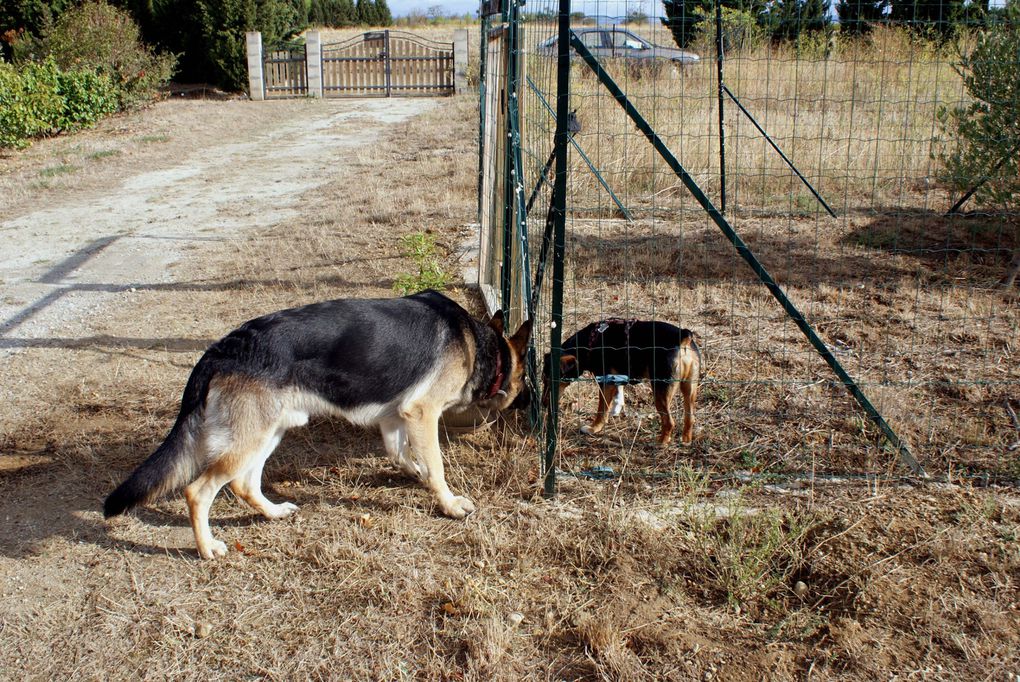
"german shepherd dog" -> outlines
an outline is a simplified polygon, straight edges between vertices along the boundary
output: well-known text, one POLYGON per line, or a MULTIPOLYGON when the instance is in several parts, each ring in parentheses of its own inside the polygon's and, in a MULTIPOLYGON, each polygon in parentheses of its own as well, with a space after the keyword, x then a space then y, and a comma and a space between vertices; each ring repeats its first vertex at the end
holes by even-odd
MULTIPOLYGON (((622 383, 634 384, 644 380, 650 381, 661 426, 658 443, 667 446, 672 440, 676 424, 670 412, 678 387, 684 398, 684 421, 681 440, 685 445, 693 441, 695 405, 702 368, 702 357, 692 332, 661 321, 624 320, 613 318, 589 324, 562 343, 560 396, 571 380, 587 372, 595 376, 599 389, 598 405, 594 419, 580 430, 587 434, 596 434, 602 431, 608 419, 610 404, 614 404, 614 417, 622 406, 622 383)), ((543 394, 543 404, 549 404, 550 355, 546 353, 543 371, 546 389, 543 394)))
POLYGON ((446 484, 437 424, 444 410, 472 405, 494 410, 525 406, 530 398, 523 364, 531 325, 527 322, 510 338, 505 337, 503 317, 498 312, 487 325, 474 319, 457 303, 433 290, 402 298, 366 300, 334 300, 276 312, 247 322, 210 347, 195 366, 185 387, 177 419, 163 443, 105 500, 104 515, 110 517, 183 487, 199 554, 206 559, 226 554, 226 545, 212 536, 207 518, 214 498, 225 484, 263 516, 277 520, 298 510, 292 503, 273 504, 261 492, 262 467, 289 428, 306 424, 314 415, 339 415, 358 425, 379 425, 387 454, 400 469, 426 484, 443 514, 460 520, 475 510, 468 498, 454 495, 446 484))

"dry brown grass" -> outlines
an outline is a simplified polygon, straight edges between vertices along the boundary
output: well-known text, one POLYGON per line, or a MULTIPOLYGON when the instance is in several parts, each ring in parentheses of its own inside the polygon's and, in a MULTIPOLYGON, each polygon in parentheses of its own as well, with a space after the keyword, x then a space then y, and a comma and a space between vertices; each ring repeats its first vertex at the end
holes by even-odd
MULTIPOLYGON (((951 65, 956 55, 949 49, 937 51, 911 41, 905 31, 886 28, 875 31, 869 44, 843 44, 826 57, 823 50, 799 53, 792 45, 768 45, 726 55, 726 84, 836 210, 911 206, 920 188, 925 206, 950 200, 942 191, 933 194, 937 164, 931 158, 932 140, 939 132, 935 119, 937 108, 965 99, 962 81, 951 65)), ((700 63, 680 70, 663 64, 607 60, 607 70, 699 184, 714 197, 720 192, 716 65, 713 50, 702 52, 700 63)), ((662 211, 694 206, 678 181, 580 59, 571 70, 571 96, 584 130, 576 138, 630 209, 662 211)), ((729 204, 751 211, 815 213, 815 201, 732 102, 724 101, 729 204)), ((555 91, 554 59, 534 55, 535 46, 554 34, 552 25, 535 24, 528 33, 527 73, 546 95, 555 91)), ((607 201, 576 154, 570 169, 578 179, 574 188, 578 206, 606 206, 607 201)), ((526 115, 531 127, 552 129, 551 119, 530 95, 525 99, 526 115)), ((672 37, 662 29, 630 27, 660 45, 673 46, 672 37)))
MULTIPOLYGON (((893 674, 949 679, 999 678, 1017 669, 1020 506, 1011 490, 796 482, 770 489, 713 482, 679 449, 652 460, 671 475, 609 482, 566 478, 554 503, 540 500, 536 469, 538 445, 517 420, 446 444, 450 485, 474 497, 480 511, 463 523, 440 518, 425 491, 388 469, 377 433, 325 421, 290 434, 268 464, 267 494, 299 503, 302 513, 286 522, 263 522, 227 493, 216 502, 212 521, 233 551, 222 562, 197 562, 183 503, 174 498, 106 526, 98 514, 102 496, 164 436, 197 348, 121 347, 96 343, 50 352, 53 364, 32 382, 48 409, 4 425, 0 479, 0 640, 0 677, 15 679, 597 679, 873 679, 893 674)), ((202 292, 166 290, 153 293, 144 307, 160 334, 203 342, 262 311, 328 297, 388 295, 394 274, 411 265, 395 257, 400 236, 426 228, 447 248, 451 269, 475 209, 474 101, 460 98, 399 129, 317 197, 316 210, 244 241, 211 248, 186 273, 212 286, 202 292)), ((693 294, 670 278, 658 291, 670 307, 721 319, 731 310, 754 311, 766 324, 772 309, 755 286, 710 278, 693 294)), ((612 436, 562 452, 562 466, 597 455, 612 436)), ((729 426, 713 414, 722 400, 706 399, 704 439, 729 426)), ((125 305, 105 323, 111 331, 134 323, 139 311, 125 305)), ((458 288, 452 295, 477 311, 475 294, 458 288)), ((732 399, 753 403, 754 391, 736 386, 732 399)), ((651 253, 644 255, 648 274, 661 267, 651 253)), ((836 303, 848 292, 830 289, 826 301, 836 303)), ((574 279, 595 278, 579 262, 574 279)))

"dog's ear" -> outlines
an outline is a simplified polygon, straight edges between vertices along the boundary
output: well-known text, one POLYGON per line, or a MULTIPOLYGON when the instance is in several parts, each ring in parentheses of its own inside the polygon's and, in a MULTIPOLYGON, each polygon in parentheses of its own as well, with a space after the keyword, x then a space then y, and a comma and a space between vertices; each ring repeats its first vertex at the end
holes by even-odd
POLYGON ((565 377, 572 378, 579 377, 577 359, 575 355, 562 355, 560 361, 561 368, 560 375, 561 379, 565 377))
POLYGON ((518 352, 522 352, 527 345, 533 325, 533 321, 529 319, 522 324, 509 341, 518 352))
POLYGON ((501 336, 504 336, 504 318, 502 310, 498 309, 493 315, 488 324, 495 332, 501 336))

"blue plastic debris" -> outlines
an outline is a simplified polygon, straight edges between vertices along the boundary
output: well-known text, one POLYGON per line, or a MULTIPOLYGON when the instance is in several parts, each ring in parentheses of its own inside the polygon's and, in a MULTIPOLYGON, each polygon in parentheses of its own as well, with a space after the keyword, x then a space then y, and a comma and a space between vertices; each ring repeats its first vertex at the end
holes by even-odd
POLYGON ((603 385, 611 384, 620 385, 628 384, 630 380, 629 376, 620 374, 608 374, 595 377, 596 382, 603 385))
POLYGON ((576 475, 580 478, 585 478, 593 480, 605 480, 617 478, 617 475, 611 466, 596 466, 579 471, 576 475))

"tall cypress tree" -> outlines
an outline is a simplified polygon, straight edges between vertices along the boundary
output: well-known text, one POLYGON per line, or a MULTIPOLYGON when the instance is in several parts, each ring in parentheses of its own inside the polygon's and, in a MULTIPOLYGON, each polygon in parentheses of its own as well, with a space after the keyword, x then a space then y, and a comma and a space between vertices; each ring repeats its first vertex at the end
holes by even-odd
MULTIPOLYGON (((666 15, 660 21, 670 30, 678 47, 685 49, 707 29, 710 22, 715 18, 716 0, 662 0, 666 15)), ((721 0, 720 4, 723 8, 744 13, 753 18, 759 25, 763 24, 768 0, 721 0)))
POLYGON ((908 26, 917 32, 933 37, 948 38, 953 34, 964 16, 964 0, 892 0, 890 19, 908 26))
POLYGON ((380 26, 390 26, 393 22, 392 14, 386 0, 375 0, 377 21, 380 26))
POLYGON ((357 23, 360 25, 373 25, 375 22, 375 6, 373 0, 357 0, 356 5, 356 11, 357 23))
POLYGON ((707 14, 706 0, 662 0, 666 16, 661 18, 662 24, 670 30, 678 47, 686 50, 692 43, 705 29, 702 25, 706 18, 707 14))
POLYGON ((890 7, 890 0, 839 0, 836 7, 840 24, 840 32, 847 35, 856 36, 868 35, 875 25, 885 19, 890 7))
POLYGON ((829 0, 777 0, 770 5, 765 18, 765 24, 773 41, 795 41, 803 32, 815 32, 823 30, 829 25, 828 16, 829 0))

